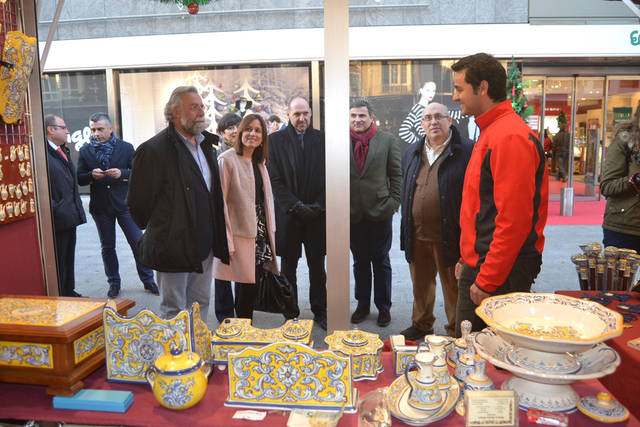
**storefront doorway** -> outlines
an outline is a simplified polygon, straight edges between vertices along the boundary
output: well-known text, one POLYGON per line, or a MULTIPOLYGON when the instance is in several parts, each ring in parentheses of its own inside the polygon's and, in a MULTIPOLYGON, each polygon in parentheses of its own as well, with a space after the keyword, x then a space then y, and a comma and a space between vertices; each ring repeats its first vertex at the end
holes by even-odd
POLYGON ((547 140, 547 158, 550 180, 550 198, 557 201, 563 187, 572 186, 576 199, 587 200, 600 199, 599 180, 606 153, 606 148, 612 141, 612 137, 615 126, 621 122, 630 120, 634 109, 640 100, 640 81, 639 77, 611 76, 572 77, 568 76, 526 76, 523 84, 529 103, 533 108, 533 113, 528 122, 531 127, 547 140), (562 143, 563 137, 558 136, 563 122, 565 123, 568 136, 567 147, 554 146, 562 143))

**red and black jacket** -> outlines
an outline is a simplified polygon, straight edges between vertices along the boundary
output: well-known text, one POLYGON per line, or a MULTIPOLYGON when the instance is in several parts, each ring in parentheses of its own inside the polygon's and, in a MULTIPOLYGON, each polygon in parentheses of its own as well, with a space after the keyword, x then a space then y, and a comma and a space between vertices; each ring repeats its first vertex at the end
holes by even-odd
POLYGON ((543 146, 525 122, 513 110, 511 104, 507 99, 475 119, 481 130, 480 138, 475 145, 465 176, 460 222, 461 226, 461 257, 463 262, 471 267, 480 267, 475 283, 486 292, 492 293, 504 283, 518 257, 541 255, 544 247, 544 237, 543 232, 547 217, 548 197, 548 177, 543 146))

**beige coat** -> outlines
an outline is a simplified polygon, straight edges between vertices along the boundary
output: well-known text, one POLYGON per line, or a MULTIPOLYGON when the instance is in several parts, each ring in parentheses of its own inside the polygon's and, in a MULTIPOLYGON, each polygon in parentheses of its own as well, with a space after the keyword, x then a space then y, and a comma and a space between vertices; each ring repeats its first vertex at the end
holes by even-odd
MULTIPOLYGON (((229 265, 223 264, 218 258, 214 258, 213 269, 213 276, 217 279, 245 283, 255 283, 255 240, 257 233, 257 221, 255 211, 255 186, 253 166, 250 159, 239 156, 232 147, 220 155, 218 161, 225 209, 226 231, 231 260, 229 265)), ((265 200, 265 213, 271 249, 275 260, 264 265, 266 269, 279 275, 274 244, 275 240, 275 227, 274 204, 269 175, 264 164, 260 164, 258 168, 262 177, 265 200)))

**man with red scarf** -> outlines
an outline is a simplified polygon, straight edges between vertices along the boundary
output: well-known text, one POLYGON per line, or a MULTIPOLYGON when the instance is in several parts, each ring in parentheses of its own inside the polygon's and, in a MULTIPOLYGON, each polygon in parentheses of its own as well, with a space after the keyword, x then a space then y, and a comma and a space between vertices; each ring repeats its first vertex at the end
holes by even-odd
POLYGON ((372 271, 373 275, 374 302, 378 310, 377 324, 383 328, 390 323, 391 293, 391 266, 389 256, 392 239, 392 217, 400 205, 402 180, 401 153, 398 144, 390 133, 378 131, 373 121, 373 115, 369 103, 363 99, 351 101, 350 110, 350 134, 352 145, 350 168, 350 189, 351 249, 354 261, 355 295, 358 305, 351 317, 351 323, 360 323, 368 316, 370 309, 372 271))

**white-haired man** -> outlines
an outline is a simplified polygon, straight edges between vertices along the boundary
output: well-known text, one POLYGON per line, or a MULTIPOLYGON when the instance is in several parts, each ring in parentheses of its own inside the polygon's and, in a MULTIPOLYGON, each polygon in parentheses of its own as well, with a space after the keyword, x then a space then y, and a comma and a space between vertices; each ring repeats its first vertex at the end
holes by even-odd
POLYGON ((206 126, 203 101, 194 86, 180 86, 173 91, 164 111, 168 126, 137 149, 134 158, 127 203, 132 217, 138 226, 145 231, 137 246, 140 263, 158 271, 157 278, 161 296, 160 315, 166 318, 173 317, 181 310, 189 307, 195 302, 199 303, 204 321, 206 322, 210 298, 212 261, 214 256, 227 263, 229 259, 221 187, 213 140, 205 137, 202 133, 206 126))

